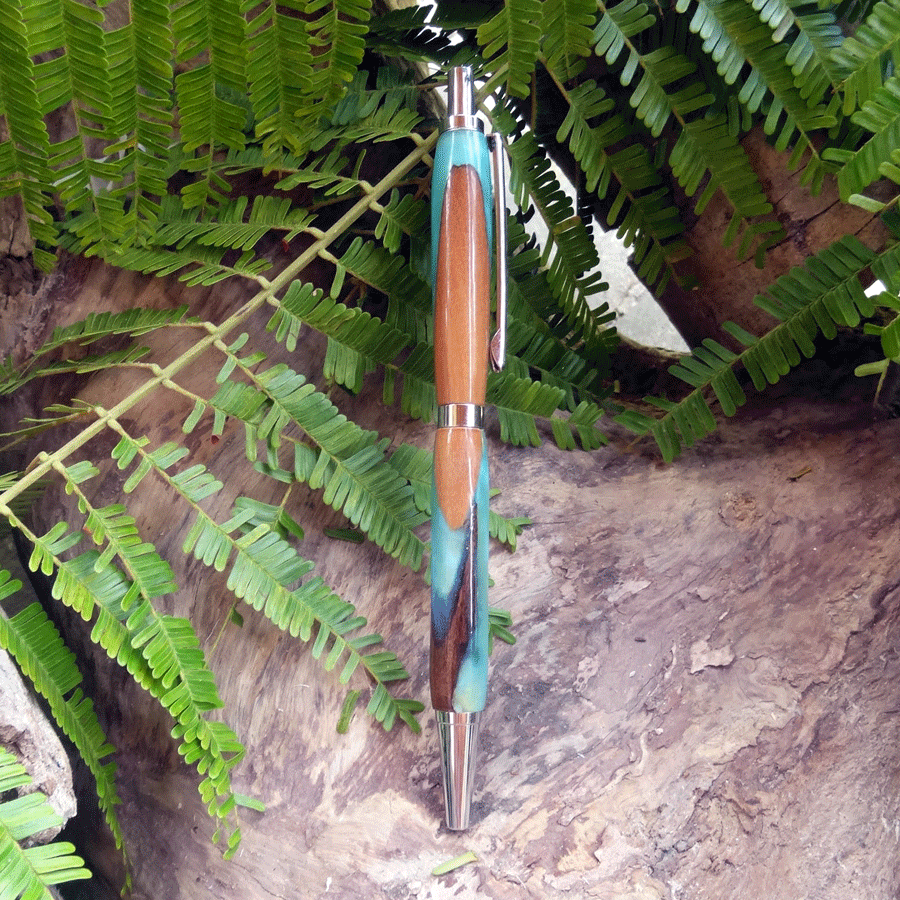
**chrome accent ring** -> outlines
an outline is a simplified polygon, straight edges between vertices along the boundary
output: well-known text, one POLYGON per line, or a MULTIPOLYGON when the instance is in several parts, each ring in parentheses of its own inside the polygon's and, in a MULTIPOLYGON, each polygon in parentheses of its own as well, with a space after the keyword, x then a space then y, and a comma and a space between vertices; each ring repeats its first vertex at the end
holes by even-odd
POLYGON ((483 405, 472 403, 452 403, 439 405, 437 411, 437 428, 456 427, 483 428, 484 409, 483 405))

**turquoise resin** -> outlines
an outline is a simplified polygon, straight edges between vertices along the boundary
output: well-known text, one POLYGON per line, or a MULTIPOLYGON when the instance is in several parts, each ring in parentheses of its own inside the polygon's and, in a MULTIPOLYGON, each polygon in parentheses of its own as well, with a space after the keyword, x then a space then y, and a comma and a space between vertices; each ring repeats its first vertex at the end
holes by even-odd
MULTIPOLYGON (((489 481, 486 443, 482 437, 482 454, 478 480, 473 500, 476 541, 474 571, 476 584, 474 628, 464 655, 453 694, 453 712, 477 712, 483 710, 486 700, 488 677, 488 608, 487 604, 489 533, 488 513, 489 505, 489 481)), ((468 521, 459 529, 450 529, 438 504, 436 489, 432 487, 432 545, 431 566, 432 588, 432 623, 438 637, 445 637, 455 599, 458 595, 470 538, 468 521)))
POLYGON ((431 211, 431 268, 432 284, 437 270, 437 236, 439 232, 443 200, 451 166, 472 165, 477 172, 481 183, 485 210, 485 220, 490 254, 493 247, 493 206, 490 153, 485 135, 479 131, 455 129, 444 132, 440 137, 435 150, 432 180, 431 211))

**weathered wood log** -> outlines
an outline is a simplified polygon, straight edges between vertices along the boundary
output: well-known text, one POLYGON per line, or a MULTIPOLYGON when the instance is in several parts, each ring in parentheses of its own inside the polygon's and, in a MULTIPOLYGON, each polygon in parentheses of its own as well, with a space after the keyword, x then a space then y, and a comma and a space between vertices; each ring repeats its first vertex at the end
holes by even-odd
MULTIPOLYGON (((148 492, 136 510, 143 534, 175 563, 180 591, 160 605, 195 622, 226 703, 223 715, 249 748, 235 775, 235 788, 266 803, 265 813, 243 812, 241 851, 228 863, 209 839, 212 827, 196 791, 197 776, 175 753, 166 716, 104 657, 92 658, 93 688, 117 753, 122 810, 138 897, 171 899, 313 897, 650 898, 893 899, 900 888, 900 714, 898 490, 894 454, 900 422, 872 420, 855 405, 790 400, 749 408, 670 467, 623 435, 591 455, 492 446, 492 483, 503 490, 495 505, 506 514, 526 512, 534 519, 514 554, 493 548, 491 603, 513 613, 518 644, 495 648, 471 831, 460 835, 443 829, 435 730, 427 714, 420 737, 403 728, 387 735, 359 711, 343 737, 333 731, 345 692, 301 644, 249 610, 243 628, 227 624, 231 600, 216 576, 196 563, 178 565, 188 514, 148 492), (435 880, 432 867, 471 848, 479 861, 435 880)), ((322 533, 341 519, 309 493, 291 509, 308 534, 300 549, 339 594, 355 602, 410 670, 409 695, 427 700, 428 599, 424 581, 370 546, 349 546, 322 533)), ((246 472, 241 430, 230 426, 217 443, 203 427, 186 439, 193 455, 227 482, 212 508, 220 517, 238 492, 274 502, 282 488, 246 472)), ((174 283, 142 279, 91 264, 68 286, 69 296, 118 297, 163 303, 174 283)), ((432 431, 381 406, 371 393, 338 401, 348 414, 383 432, 427 447, 432 431)), ((128 426, 157 444, 176 437, 191 405, 168 393, 135 412, 128 426)), ((196 313, 236 301, 238 288, 180 293, 196 313)), ((108 404, 128 381, 102 374, 83 387, 82 396, 108 404)), ((321 347, 312 339, 299 348, 295 365, 313 372, 321 347)), ((61 516, 61 498, 49 494, 38 512, 45 523, 61 516)), ((190 377, 203 391, 219 366, 200 363, 190 377)), ((150 337, 158 360, 173 352, 172 336, 150 337)), ((110 465, 103 485, 107 503, 118 495, 110 465)), ((112 438, 91 447, 95 457, 107 455, 112 438)), ((253 342, 265 343, 260 322, 253 342)))

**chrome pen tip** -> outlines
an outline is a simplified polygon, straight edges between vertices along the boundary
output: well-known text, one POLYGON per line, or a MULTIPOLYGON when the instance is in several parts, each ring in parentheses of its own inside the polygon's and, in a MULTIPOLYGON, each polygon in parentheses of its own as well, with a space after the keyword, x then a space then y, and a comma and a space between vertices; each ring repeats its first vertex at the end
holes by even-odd
POLYGON ((473 788, 479 730, 480 712, 464 713, 436 711, 441 753, 442 775, 447 827, 452 830, 463 830, 468 829, 473 788))

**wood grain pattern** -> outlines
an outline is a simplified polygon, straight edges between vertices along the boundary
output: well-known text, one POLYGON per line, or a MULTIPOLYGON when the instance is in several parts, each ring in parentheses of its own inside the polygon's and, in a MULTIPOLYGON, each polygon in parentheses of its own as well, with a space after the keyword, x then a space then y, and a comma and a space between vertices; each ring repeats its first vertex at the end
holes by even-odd
POLYGON ((490 262, 481 183, 474 166, 452 166, 448 177, 442 212, 435 289, 435 378, 438 403, 484 403, 488 367, 490 299, 490 262))
MULTIPOLYGON (((242 810, 243 845, 232 863, 224 863, 196 787, 197 774, 178 757, 169 734, 172 722, 101 652, 90 658, 91 690, 117 749, 121 811, 139 900, 283 900, 300 897, 381 900, 429 900, 451 896, 485 900, 748 900, 897 900, 900 823, 900 481, 895 460, 900 420, 870 422, 852 404, 781 400, 775 408, 751 405, 671 466, 626 449, 633 437, 621 435, 592 455, 492 446, 491 465, 499 512, 532 516, 515 555, 494 547, 492 604, 512 611, 518 643, 493 650, 489 703, 484 714, 472 830, 461 835, 445 831, 434 725, 423 716, 423 734, 385 733, 359 710, 345 736, 333 732, 346 691, 300 643, 244 607, 244 627, 228 624, 231 601, 222 576, 182 560, 174 575, 183 590, 156 601, 162 611, 194 620, 226 704, 221 714, 247 744, 248 754, 235 773, 235 788, 266 803, 265 813, 242 810), (479 861, 437 879, 431 869, 471 848, 479 861)), ((376 549, 327 539, 321 529, 341 523, 340 515, 303 494, 289 510, 307 529, 302 551, 336 592, 355 601, 412 673, 405 692, 427 702, 428 590, 422 579, 376 549)), ((239 422, 213 442, 207 422, 185 440, 179 428, 192 403, 163 392, 134 413, 128 427, 152 441, 181 440, 228 485, 205 506, 222 521, 237 492, 278 504, 284 487, 248 470, 239 422)), ((56 314, 79 318, 108 304, 187 302, 197 316, 244 301, 236 281, 205 289, 105 268, 94 260, 79 284, 67 284, 56 314)), ((129 501, 143 536, 176 560, 190 519, 147 479, 129 501)), ((370 389, 340 403, 347 415, 399 440, 431 446, 432 427, 404 421, 370 389)), ((35 509, 36 525, 78 520, 74 499, 51 487, 35 509)), ((194 336, 182 330, 143 338, 160 362, 194 336)), ((290 361, 313 370, 324 354, 323 341, 307 331, 290 361)), ((122 388, 111 374, 95 373, 85 391, 106 401, 122 388)), ((95 872, 109 860, 95 853, 103 832, 93 828, 84 849, 95 872)), ((122 476, 107 459, 102 485, 112 503, 122 476)), ((254 344, 278 358, 262 317, 254 326, 254 344)), ((88 625, 73 616, 68 637, 86 653, 88 625)), ((59 399, 57 384, 45 382, 30 414, 59 399)), ((215 390, 212 358, 195 372, 201 391, 215 390)), ((99 458, 115 443, 91 445, 99 458)), ((360 672, 350 686, 368 689, 360 672)))
POLYGON ((484 512, 488 501, 488 491, 484 433, 481 429, 457 427, 437 429, 434 462, 435 499, 437 510, 433 519, 432 542, 432 613, 430 675, 432 706, 438 710, 468 712, 483 709, 487 666, 487 635, 484 621, 487 615, 487 540, 480 532, 487 522, 484 512))
POLYGON ((469 516, 484 451, 484 436, 480 428, 439 428, 435 434, 434 459, 435 483, 437 498, 448 526, 452 529, 460 528, 469 516))

